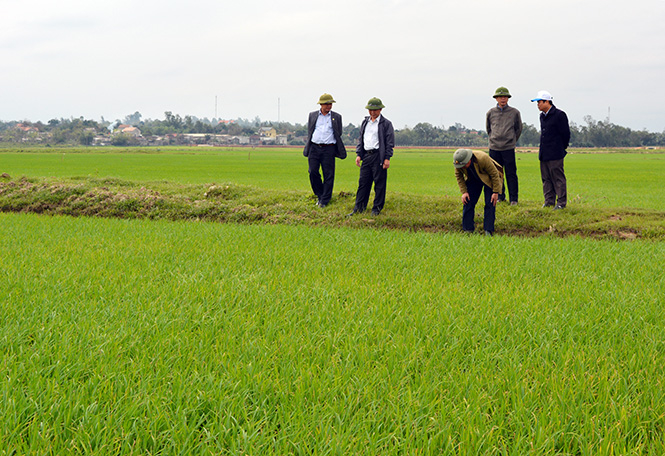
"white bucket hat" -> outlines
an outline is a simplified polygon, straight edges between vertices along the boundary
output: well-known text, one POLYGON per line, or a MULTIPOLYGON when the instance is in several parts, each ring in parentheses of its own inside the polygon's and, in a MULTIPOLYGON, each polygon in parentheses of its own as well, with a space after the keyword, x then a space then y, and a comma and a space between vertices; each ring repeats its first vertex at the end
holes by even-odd
POLYGON ((552 101, 552 96, 549 92, 542 90, 538 92, 537 97, 531 100, 531 102, 543 100, 546 101, 552 101))

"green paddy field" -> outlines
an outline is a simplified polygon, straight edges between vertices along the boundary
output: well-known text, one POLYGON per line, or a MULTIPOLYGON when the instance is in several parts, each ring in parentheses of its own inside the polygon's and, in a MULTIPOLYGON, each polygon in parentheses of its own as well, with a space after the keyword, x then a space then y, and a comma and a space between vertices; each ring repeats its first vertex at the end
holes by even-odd
POLYGON ((665 453, 665 240, 663 236, 665 155, 661 152, 575 153, 566 158, 570 204, 561 215, 542 209, 537 155, 519 153, 520 207, 499 206, 496 237, 461 234, 461 209, 449 150, 397 150, 389 171, 387 205, 379 218, 348 220, 359 172, 351 160, 339 161, 333 204, 322 211, 312 207, 305 160, 296 149, 26 149, 0 152, 0 261, 0 454, 173 455, 661 455, 665 453))

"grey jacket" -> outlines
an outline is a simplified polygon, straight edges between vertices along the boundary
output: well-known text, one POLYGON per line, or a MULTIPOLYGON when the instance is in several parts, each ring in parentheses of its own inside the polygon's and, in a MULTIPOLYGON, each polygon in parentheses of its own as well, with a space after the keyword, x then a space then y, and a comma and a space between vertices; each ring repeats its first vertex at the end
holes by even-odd
POLYGON ((488 111, 486 115, 486 130, 489 136, 489 149, 497 151, 504 151, 514 149, 522 131, 522 122, 520 113, 517 109, 507 105, 503 110, 496 106, 488 111))

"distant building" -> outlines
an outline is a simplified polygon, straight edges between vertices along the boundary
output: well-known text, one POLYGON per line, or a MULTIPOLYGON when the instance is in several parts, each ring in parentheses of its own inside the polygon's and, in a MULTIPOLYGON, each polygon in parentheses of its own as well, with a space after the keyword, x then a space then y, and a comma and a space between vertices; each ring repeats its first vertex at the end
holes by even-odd
POLYGON ((92 145, 95 146, 107 146, 111 144, 110 137, 106 136, 100 136, 98 135, 93 138, 92 145))
POLYGON ((21 123, 20 123, 15 126, 16 130, 20 130, 24 132, 39 132, 39 129, 36 127, 28 125, 21 123))
POLYGON ((132 136, 137 137, 141 136, 141 132, 138 128, 134 127, 129 127, 122 130, 122 133, 131 135, 132 136))
POLYGON ((277 135, 275 128, 271 127, 260 127, 258 134, 261 138, 270 138, 275 139, 277 135))
POLYGON ((129 125, 128 125, 123 124, 119 125, 115 128, 114 133, 120 133, 127 134, 129 135, 137 138, 141 136, 141 130, 136 127, 129 125))

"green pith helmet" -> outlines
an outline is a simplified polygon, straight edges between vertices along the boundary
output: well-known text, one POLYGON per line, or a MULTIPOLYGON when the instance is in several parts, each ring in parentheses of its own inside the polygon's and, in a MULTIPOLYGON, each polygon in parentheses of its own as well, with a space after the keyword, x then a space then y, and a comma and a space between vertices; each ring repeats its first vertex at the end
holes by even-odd
POLYGON ((497 88, 494 95, 493 94, 493 98, 502 97, 504 96, 510 98, 511 96, 508 89, 505 87, 500 87, 498 88, 497 88))
POLYGON ((376 97, 374 97, 369 100, 365 109, 372 110, 376 110, 385 108, 380 99, 376 97))
POLYGON ((319 99, 318 104, 326 104, 335 103, 335 101, 332 96, 331 94, 325 93, 321 95, 319 99))
POLYGON ((453 158, 453 163, 456 168, 461 168, 465 166, 472 159, 473 153, 471 149, 459 149, 454 152, 453 158))

